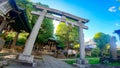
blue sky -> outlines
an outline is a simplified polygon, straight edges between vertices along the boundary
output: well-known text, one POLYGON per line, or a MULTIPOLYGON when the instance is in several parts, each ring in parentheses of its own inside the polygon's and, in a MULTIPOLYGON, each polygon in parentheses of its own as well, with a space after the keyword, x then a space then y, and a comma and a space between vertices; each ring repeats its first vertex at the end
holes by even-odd
MULTIPOLYGON (((40 2, 44 4, 46 4, 50 7, 56 9, 66 12, 73 14, 79 17, 85 18, 90 20, 91 21, 86 24, 89 28, 88 30, 84 30, 85 37, 85 41, 86 41, 93 38, 93 37, 97 32, 101 32, 115 36, 118 38, 119 37, 115 34, 113 34, 114 30, 120 29, 120 9, 119 11, 120 2, 117 2, 117 0, 32 0, 35 2, 40 2)), ((119 40, 117 43, 117 44, 119 43, 120 44, 119 40)))

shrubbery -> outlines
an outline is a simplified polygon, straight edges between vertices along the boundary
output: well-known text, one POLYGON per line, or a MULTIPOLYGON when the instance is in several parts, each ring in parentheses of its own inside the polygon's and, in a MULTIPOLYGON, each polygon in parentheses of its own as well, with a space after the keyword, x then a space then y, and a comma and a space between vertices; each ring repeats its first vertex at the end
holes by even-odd
POLYGON ((99 48, 96 48, 92 49, 91 53, 92 57, 98 57, 100 53, 100 49, 99 48))

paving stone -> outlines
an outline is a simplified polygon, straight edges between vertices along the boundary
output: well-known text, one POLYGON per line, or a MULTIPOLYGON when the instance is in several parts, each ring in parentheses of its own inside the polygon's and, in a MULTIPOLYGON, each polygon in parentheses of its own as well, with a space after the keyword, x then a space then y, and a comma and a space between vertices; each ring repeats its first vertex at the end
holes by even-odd
POLYGON ((12 61, 10 62, 9 66, 5 66, 4 68, 77 68, 73 66, 66 63, 61 60, 59 60, 53 57, 48 55, 45 55, 41 57, 44 59, 42 60, 35 59, 35 61, 37 64, 37 66, 33 67, 29 65, 23 64, 18 62, 12 61))

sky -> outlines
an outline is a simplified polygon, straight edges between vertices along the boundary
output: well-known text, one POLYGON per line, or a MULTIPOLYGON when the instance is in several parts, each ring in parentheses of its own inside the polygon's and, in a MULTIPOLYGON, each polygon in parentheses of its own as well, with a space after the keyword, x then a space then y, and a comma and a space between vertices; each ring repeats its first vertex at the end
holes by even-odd
POLYGON ((57 9, 63 11, 74 15, 79 17, 84 18, 89 20, 90 21, 86 24, 84 24, 90 28, 88 30, 84 30, 85 40, 86 41, 87 41, 93 38, 95 34, 99 32, 104 32, 102 33, 108 34, 112 36, 116 36, 116 37, 118 41, 117 40, 117 45, 120 44, 120 40, 119 42, 118 37, 116 34, 113 34, 114 30, 116 30, 120 29, 120 6, 119 8, 120 4, 120 0, 31 0, 34 2, 42 2, 40 3, 48 5, 51 8, 57 9))

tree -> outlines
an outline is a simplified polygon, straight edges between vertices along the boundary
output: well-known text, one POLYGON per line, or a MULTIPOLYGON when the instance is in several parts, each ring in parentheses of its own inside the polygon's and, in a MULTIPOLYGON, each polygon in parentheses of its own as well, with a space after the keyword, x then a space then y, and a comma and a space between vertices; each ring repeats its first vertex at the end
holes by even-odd
POLYGON ((59 39, 67 48, 67 50, 70 46, 71 45, 78 44, 77 39, 78 41, 78 28, 74 26, 73 28, 69 23, 68 26, 63 22, 61 22, 58 26, 56 32, 56 36, 58 37, 58 41, 59 39))
POLYGON ((35 23, 35 20, 33 21, 31 21, 37 17, 33 16, 31 13, 31 11, 36 9, 33 7, 33 3, 31 1, 27 0, 16 0, 18 6, 19 6, 25 9, 26 11, 27 16, 31 27, 32 29, 32 24, 30 23, 35 23), (34 17, 35 17, 35 18, 34 18, 34 17))
POLYGON ((101 51, 100 56, 103 56, 103 51, 106 46, 109 42, 110 40, 110 36, 107 34, 105 34, 101 32, 97 33, 96 33, 94 37, 94 41, 95 41, 97 46, 101 51))
MULTIPOLYGON (((47 18, 44 19, 38 34, 36 41, 37 44, 38 42, 38 44, 46 42, 49 38, 53 36, 53 32, 54 28, 52 21, 53 22, 51 19, 47 18)), ((34 15, 31 14, 31 11, 35 11, 38 10, 33 7, 33 2, 32 2, 29 0, 17 0, 17 4, 22 7, 26 9, 27 16, 29 20, 29 23, 31 26, 32 29, 34 25, 35 25, 36 21, 38 18, 38 16, 34 15)), ((47 7, 49 6, 47 5, 42 4, 39 2, 35 4, 40 5, 47 7)))
POLYGON ((81 44, 76 44, 76 46, 75 44, 73 48, 75 49, 79 49, 80 45, 81 44))
POLYGON ((28 33, 24 31, 22 31, 19 35, 16 45, 24 45, 27 39, 28 33))
POLYGON ((43 22, 41 26, 41 28, 38 34, 38 36, 36 42, 39 43, 43 43, 47 42, 48 39, 52 37, 53 37, 53 33, 54 29, 53 22, 51 19, 47 18, 46 17, 43 21, 43 22))
POLYGON ((93 50, 92 48, 91 55, 94 57, 98 57, 100 53, 100 49, 98 48, 94 48, 93 50))
POLYGON ((7 47, 10 48, 11 48, 11 45, 16 34, 16 32, 12 31, 8 32, 7 31, 5 38, 5 44, 7 44, 7 47))

